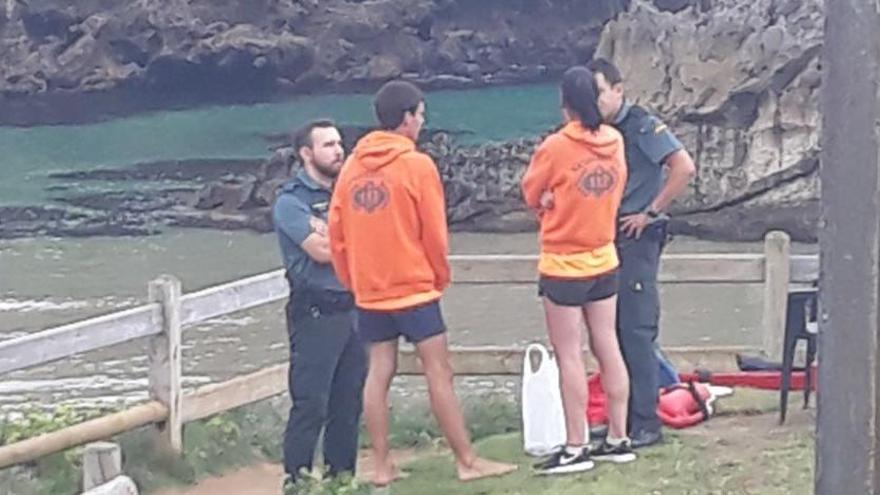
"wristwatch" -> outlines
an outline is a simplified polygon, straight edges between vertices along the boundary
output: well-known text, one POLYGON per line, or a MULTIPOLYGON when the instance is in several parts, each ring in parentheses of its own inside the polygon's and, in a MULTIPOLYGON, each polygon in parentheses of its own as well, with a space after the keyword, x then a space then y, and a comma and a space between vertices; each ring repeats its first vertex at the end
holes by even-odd
POLYGON ((651 219, 655 219, 659 217, 661 213, 652 207, 650 206, 643 212, 651 219))

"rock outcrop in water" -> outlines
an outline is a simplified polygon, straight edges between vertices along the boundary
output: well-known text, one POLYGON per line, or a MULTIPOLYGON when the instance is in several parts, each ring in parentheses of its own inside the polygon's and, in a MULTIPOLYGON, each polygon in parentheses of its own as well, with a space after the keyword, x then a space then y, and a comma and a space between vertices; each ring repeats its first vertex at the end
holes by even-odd
MULTIPOLYGON (((194 0, 139 0, 127 3, 81 0, 67 7, 51 0, 15 0, 0 21, 0 93, 1 119, 44 117, 34 100, 130 89, 141 99, 199 95, 208 98, 282 91, 363 87, 403 74, 430 86, 466 86, 531 80, 582 61, 594 51, 615 61, 624 73, 628 94, 665 118, 695 158, 700 172, 689 197, 675 205, 674 231, 725 240, 759 239, 770 228, 785 228, 798 240, 815 240, 818 213, 819 57, 822 40, 822 4, 820 0, 716 0, 635 0, 625 13, 629 0, 591 1, 591 10, 576 0, 369 0, 257 0, 250 2, 194 0)), ((452 228, 516 230, 535 226, 520 202, 518 183, 535 140, 462 148, 440 133, 426 140, 423 147, 436 159, 445 183, 452 228)), ((133 232, 147 231, 156 223, 268 229, 266 211, 284 170, 277 159, 261 170, 203 179, 198 195, 170 191, 170 209, 126 195, 106 197, 105 211, 151 211, 150 221, 127 223, 133 232)), ((67 221, 54 210, 15 210, 9 216, 67 221)), ((96 198, 72 198, 69 202, 95 205, 96 198)))

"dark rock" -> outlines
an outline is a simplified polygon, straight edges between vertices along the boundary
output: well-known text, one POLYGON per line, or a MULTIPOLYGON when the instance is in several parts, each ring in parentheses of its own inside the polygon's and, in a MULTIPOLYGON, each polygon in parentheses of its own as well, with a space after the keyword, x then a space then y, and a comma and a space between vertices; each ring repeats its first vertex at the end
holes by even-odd
POLYGON ((272 157, 261 165, 257 177, 262 181, 272 181, 278 179, 287 179, 291 177, 293 168, 296 161, 295 156, 295 152, 292 147, 285 146, 274 151, 272 157))
POLYGON ((654 5, 661 11, 667 11, 675 13, 680 11, 690 6, 696 2, 693 0, 653 0, 654 5))
POLYGON ((259 207, 272 206, 282 185, 290 179, 286 177, 280 177, 267 180, 259 184, 254 191, 252 201, 255 206, 259 207))
POLYGON ((426 84, 426 89, 465 87, 526 81, 560 72, 595 48, 600 27, 626 7, 628 0, 603 0, 585 10, 580 0, 545 0, 537 14, 531 1, 413 0, 374 0, 366 3, 345 1, 254 0, 248 3, 207 0, 143 0, 136 2, 85 0, 64 3, 35 0, 16 4, 0 30, 0 62, 5 76, 0 81, 0 123, 30 124, 96 120, 142 110, 212 103, 265 101, 290 92, 356 90, 370 90, 389 78, 404 76, 426 84))
POLYGON ((245 212, 227 213, 216 211, 189 211, 177 212, 169 216, 169 224, 181 227, 190 227, 209 228, 227 230, 253 230, 259 232, 271 232, 273 228, 270 208, 261 208, 245 212))
POLYGON ((248 173, 255 173, 264 161, 253 159, 193 159, 191 160, 176 160, 140 163, 128 168, 114 169, 100 169, 81 171, 54 173, 50 174, 49 178, 57 180, 96 181, 159 181, 163 180, 194 181, 216 180, 228 174, 237 175, 248 173))
POLYGON ((28 36, 37 40, 45 40, 50 37, 62 40, 68 39, 71 34, 70 27, 76 23, 76 18, 65 12, 55 9, 48 9, 48 10, 33 12, 28 12, 21 16, 21 21, 28 36))
POLYGON ((679 216, 671 219, 670 228, 672 233, 698 237, 703 239, 723 241, 760 241, 766 233, 772 230, 782 230, 787 232, 794 241, 812 243, 818 242, 819 201, 813 200, 800 205, 756 206, 734 206, 716 211, 679 216))
POLYGON ((142 213, 165 210, 184 203, 183 198, 193 194, 193 190, 189 189, 165 190, 161 195, 149 192, 129 191, 120 191, 60 197, 55 198, 56 201, 80 208, 105 211, 113 213, 121 212, 134 213, 142 213))
POLYGON ((399 77, 402 73, 401 62, 399 58, 392 56, 382 55, 378 55, 370 59, 366 67, 366 78, 370 80, 384 81, 399 77))
POLYGON ((0 238, 11 238, 45 236, 70 237, 77 237, 101 235, 106 236, 137 236, 154 234, 158 231, 142 219, 125 215, 91 211, 87 212, 67 210, 53 207, 0 207, 0 238))
POLYGON ((219 208, 224 212, 232 212, 246 207, 250 204, 251 198, 256 188, 257 179, 253 176, 248 175, 241 177, 234 177, 217 182, 209 184, 202 189, 198 194, 198 200, 195 206, 199 209, 208 209, 219 208))
MULTIPOLYGON (((73 208, 0 208, 0 238, 47 235, 83 236, 88 235, 145 235, 157 232, 166 225, 224 229, 247 229, 263 232, 272 231, 271 207, 278 189, 294 171, 290 148, 280 150, 262 164, 234 165, 225 168, 226 174, 218 177, 216 168, 209 174, 184 169, 194 164, 189 162, 163 162, 159 170, 148 174, 142 165, 126 170, 66 174, 71 179, 97 178, 120 180, 135 176, 144 181, 141 189, 94 194, 69 194, 77 188, 69 188, 57 200, 73 208), (203 186, 169 186, 167 177, 198 177, 203 186)), ((418 146, 434 158, 445 187, 448 223, 452 231, 517 232, 534 230, 537 225, 534 215, 524 207, 521 196, 520 180, 539 139, 521 139, 508 142, 477 145, 460 145, 446 132, 427 132, 418 146)), ((781 202, 775 206, 762 203, 768 195, 775 194, 785 198, 787 189, 797 190, 801 181, 810 181, 818 166, 814 158, 751 184, 737 196, 717 201, 707 209, 701 209, 700 203, 687 202, 671 220, 672 233, 726 241, 759 241, 768 230, 786 229, 796 241, 815 242, 819 203, 814 199, 801 204, 781 202)))

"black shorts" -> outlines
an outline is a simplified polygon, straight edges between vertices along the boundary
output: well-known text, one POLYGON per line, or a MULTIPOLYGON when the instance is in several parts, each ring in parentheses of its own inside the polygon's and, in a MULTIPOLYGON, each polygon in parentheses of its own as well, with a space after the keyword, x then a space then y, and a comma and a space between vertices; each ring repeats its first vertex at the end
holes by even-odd
POLYGON ((411 343, 416 344, 430 337, 443 333, 446 329, 440 308, 439 301, 432 302, 401 310, 387 311, 370 310, 358 308, 358 329, 362 339, 366 342, 373 343, 395 340, 402 336, 411 343))
POLYGON ((547 298, 552 302, 561 306, 582 306, 587 303, 606 299, 617 294, 619 286, 618 270, 616 269, 610 272, 594 277, 582 279, 572 279, 548 277, 542 275, 539 280, 539 295, 547 298))

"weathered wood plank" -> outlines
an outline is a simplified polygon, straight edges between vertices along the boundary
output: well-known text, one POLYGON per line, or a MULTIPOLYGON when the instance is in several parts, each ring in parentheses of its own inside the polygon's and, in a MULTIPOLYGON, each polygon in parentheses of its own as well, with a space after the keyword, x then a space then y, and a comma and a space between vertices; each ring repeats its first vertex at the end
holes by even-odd
POLYGON ((80 445, 95 441, 102 440, 139 427, 162 421, 167 417, 168 409, 156 400, 142 405, 135 406, 123 411, 87 421, 80 424, 0 447, 0 468, 27 462, 80 445))
POLYGON ((215 317, 250 308, 286 298, 289 292, 288 286, 283 270, 277 270, 187 294, 182 297, 182 311, 181 320, 184 327, 215 317))
MULTIPOLYGON (((744 283, 761 283, 764 278, 763 254, 722 254, 708 253, 706 254, 666 254, 662 259, 659 280, 665 283, 717 283, 721 282, 744 283)), ((534 283, 537 279, 537 255, 454 255, 449 257, 453 272, 453 283, 534 283)))
POLYGON ((65 325, 18 338, 0 342, 0 374, 42 364, 73 355, 105 347, 156 334, 161 330, 154 323, 154 317, 160 310, 159 305, 153 304, 138 307, 65 325))
POLYGON ((165 452, 176 455, 182 454, 183 448, 181 413, 181 378, 182 374, 181 337, 181 282, 173 276, 163 275, 149 284, 149 297, 151 301, 161 305, 162 311, 155 323, 162 328, 162 332, 152 337, 148 349, 148 361, 149 365, 148 378, 150 397, 167 405, 169 418, 160 425, 158 443, 165 452))
POLYGON ((760 254, 727 253, 723 254, 706 253, 704 254, 667 254, 662 257, 658 281, 662 283, 760 283, 764 281, 764 257, 760 254))
MULTIPOLYGON (((280 364, 251 374, 240 376, 226 382, 204 386, 184 396, 182 418, 185 423, 205 418, 224 411, 269 398, 287 391, 288 364, 280 364)), ((461 376, 512 375, 517 377, 521 374, 524 348, 514 347, 495 347, 451 348, 450 353, 454 374, 461 376)), ((716 372, 733 371, 737 369, 735 358, 736 353, 756 353, 758 349, 745 346, 720 346, 716 347, 671 347, 664 350, 674 365, 682 372, 703 368, 716 372)), ((401 349, 398 365, 398 375, 422 375, 422 370, 413 348, 401 349)), ((596 366, 591 354, 585 351, 588 370, 595 370, 596 366)))
POLYGON ((122 463, 121 450, 118 444, 110 442, 96 442, 86 445, 83 455, 83 490, 87 491, 105 484, 122 474, 122 463))
MULTIPOLYGON (((148 305, 70 324, 0 343, 0 374, 41 364, 75 354, 89 351, 156 334, 161 330, 153 324, 155 315, 160 311, 158 305, 148 305)), ((267 273, 206 289, 182 296, 181 322, 184 327, 218 316, 284 299, 288 293, 287 283, 282 270, 267 273)), ((764 257, 760 254, 668 254, 663 257, 659 281, 666 283, 761 283, 764 279, 764 257)), ((534 283, 536 279, 535 266, 538 258, 533 255, 458 255, 450 257, 453 268, 453 276, 456 283, 534 283)), ((814 255, 800 255, 791 257, 791 281, 798 283, 814 282, 818 277, 818 257, 814 255)))
POLYGON ((126 476, 120 476, 102 485, 94 488, 82 494, 85 495, 138 495, 139 493, 137 486, 132 479, 126 476))
MULTIPOLYGON (((454 347, 450 349, 450 357, 455 375, 467 376, 496 375, 521 375, 525 348, 503 347, 488 347, 467 348, 454 347)), ((746 346, 720 346, 716 347, 678 347, 664 348, 664 352, 680 371, 692 371, 697 368, 705 368, 715 372, 732 371, 737 369, 735 358, 736 353, 755 353, 757 349, 746 346)), ((414 348, 401 350, 398 365, 398 375, 418 375, 423 373, 414 348)), ((584 356, 588 371, 596 370, 597 367, 591 353, 585 350, 584 356)))
POLYGON ((286 391, 288 378, 288 364, 283 364, 270 367, 254 373, 237 377, 226 382, 204 386, 191 393, 184 395, 182 417, 184 422, 189 422, 204 418, 234 408, 268 398, 286 391))
POLYGON ((790 258, 790 278, 792 283, 814 283, 819 279, 820 261, 818 255, 792 255, 790 258))
POLYGON ((763 338, 763 349, 765 354, 769 359, 777 362, 781 360, 786 316, 787 298, 790 281, 790 237, 784 232, 775 231, 769 233, 765 238, 765 275, 762 318, 763 338))

